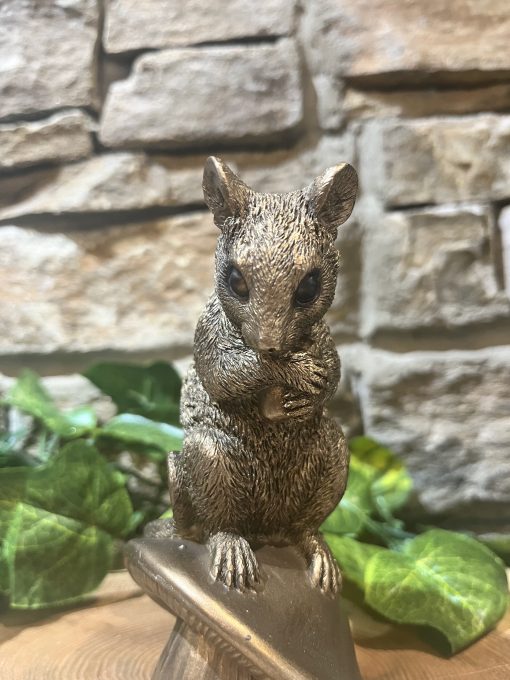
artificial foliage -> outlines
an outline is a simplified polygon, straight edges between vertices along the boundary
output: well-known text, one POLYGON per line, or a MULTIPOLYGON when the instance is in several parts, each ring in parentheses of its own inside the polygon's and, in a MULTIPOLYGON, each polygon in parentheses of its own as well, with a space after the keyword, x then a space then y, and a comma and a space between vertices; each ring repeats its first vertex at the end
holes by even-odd
POLYGON ((428 528, 419 534, 412 533, 393 513, 403 510, 412 490, 412 481, 402 464, 391 452, 367 437, 357 437, 351 440, 351 467, 348 487, 344 498, 322 527, 327 540, 347 579, 361 589, 365 604, 391 621, 432 627, 444 635, 452 652, 459 651, 494 626, 505 613, 508 602, 507 580, 503 561, 491 550, 473 537, 436 528, 428 528))
MULTIPOLYGON (((180 379, 170 363, 157 362, 147 366, 104 362, 91 367, 84 375, 115 403, 117 414, 102 423, 89 405, 64 412, 58 409, 36 374, 25 370, 0 404, 0 593, 6 606, 21 609, 47 608, 78 602, 97 587, 120 553, 123 541, 140 532, 145 523, 167 511, 166 452, 182 448, 182 432, 178 426, 180 379)), ((342 569, 347 586, 361 594, 365 607, 393 622, 430 627, 441 633, 453 653, 463 648, 494 626, 507 610, 508 594, 504 563, 493 550, 472 536, 431 527, 419 531, 402 520, 412 489, 412 479, 394 453, 365 436, 350 441, 351 461, 348 486, 343 499, 321 528, 342 569)), ((489 535, 486 543, 503 556, 510 554, 510 540, 489 535)))

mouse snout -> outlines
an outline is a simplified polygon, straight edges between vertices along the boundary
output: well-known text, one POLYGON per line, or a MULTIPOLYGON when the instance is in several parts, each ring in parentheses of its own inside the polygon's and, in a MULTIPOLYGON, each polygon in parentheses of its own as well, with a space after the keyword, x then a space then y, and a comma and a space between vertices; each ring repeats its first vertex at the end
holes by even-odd
POLYGON ((258 352, 273 354, 278 354, 284 349, 283 346, 282 338, 279 338, 273 329, 251 329, 245 326, 242 330, 245 341, 251 347, 258 352))
POLYGON ((277 341, 274 337, 270 336, 264 336, 262 335, 257 338, 254 343, 254 348, 259 352, 271 354, 275 355, 283 351, 283 347, 281 342, 277 341))

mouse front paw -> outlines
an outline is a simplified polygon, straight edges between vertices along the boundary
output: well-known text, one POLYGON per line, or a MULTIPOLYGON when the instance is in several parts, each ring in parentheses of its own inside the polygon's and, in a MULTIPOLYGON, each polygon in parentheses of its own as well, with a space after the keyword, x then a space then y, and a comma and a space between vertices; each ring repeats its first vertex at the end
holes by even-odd
POLYGON ((315 400, 305 393, 299 392, 293 390, 289 390, 283 393, 283 411, 287 417, 299 420, 305 420, 315 416, 318 410, 318 406, 315 400))
POLYGON ((260 579, 258 562, 248 542, 240 536, 227 532, 219 532, 210 536, 208 542, 211 558, 211 574, 214 579, 221 582, 229 588, 233 588, 242 591, 255 588, 260 579))

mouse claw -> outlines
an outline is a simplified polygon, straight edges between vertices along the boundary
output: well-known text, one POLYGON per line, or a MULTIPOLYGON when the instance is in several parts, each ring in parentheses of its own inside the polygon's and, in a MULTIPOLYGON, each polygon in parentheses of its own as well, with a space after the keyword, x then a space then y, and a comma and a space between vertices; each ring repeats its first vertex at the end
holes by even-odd
POLYGON ((257 560, 248 542, 242 537, 226 532, 219 532, 210 536, 208 543, 211 557, 211 567, 210 572, 213 579, 222 583, 228 588, 234 588, 241 591, 254 588, 260 579, 257 560))

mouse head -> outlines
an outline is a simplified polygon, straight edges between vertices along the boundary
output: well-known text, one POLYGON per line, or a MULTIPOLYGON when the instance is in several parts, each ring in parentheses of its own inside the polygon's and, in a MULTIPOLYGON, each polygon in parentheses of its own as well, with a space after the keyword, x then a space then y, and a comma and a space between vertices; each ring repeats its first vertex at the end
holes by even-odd
POLYGON ((338 265, 338 253, 335 247, 336 230, 351 215, 357 191, 357 176, 355 170, 346 163, 329 168, 306 189, 283 194, 256 193, 245 184, 220 160, 211 156, 205 163, 203 186, 205 200, 221 232, 216 251, 216 291, 226 316, 241 332, 246 344, 258 352, 283 353, 298 350, 306 345, 313 325, 321 319, 331 304, 335 293, 338 265))

